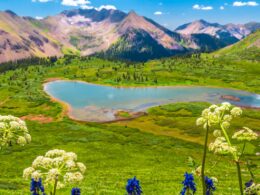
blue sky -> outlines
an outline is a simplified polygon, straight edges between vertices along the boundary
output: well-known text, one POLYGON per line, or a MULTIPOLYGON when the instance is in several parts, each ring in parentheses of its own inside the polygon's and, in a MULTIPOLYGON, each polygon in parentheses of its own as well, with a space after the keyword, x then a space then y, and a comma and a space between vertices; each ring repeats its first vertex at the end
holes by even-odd
POLYGON ((78 8, 76 7, 92 8, 90 7, 99 8, 103 5, 108 8, 115 8, 127 12, 131 10, 135 10, 139 14, 153 19, 163 25, 171 29, 173 29, 179 25, 198 19, 204 19, 210 22, 217 22, 222 24, 231 23, 245 23, 251 21, 255 21, 260 22, 260 0, 255 1, 255 0, 244 1, 236 0, 0 0, 0 10, 4 10, 8 9, 13 11, 22 16, 43 17, 50 15, 54 15, 64 10, 78 8))

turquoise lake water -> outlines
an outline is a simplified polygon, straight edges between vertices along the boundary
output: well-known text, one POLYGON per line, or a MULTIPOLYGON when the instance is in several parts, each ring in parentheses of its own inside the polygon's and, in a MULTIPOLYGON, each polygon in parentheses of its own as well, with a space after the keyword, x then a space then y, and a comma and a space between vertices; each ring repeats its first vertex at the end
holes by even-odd
POLYGON ((44 89, 49 95, 64 102, 68 103, 71 107, 70 115, 75 119, 87 121, 107 121, 115 119, 114 112, 118 110, 141 111, 153 106, 175 102, 188 102, 201 101, 213 103, 220 103, 227 100, 220 99, 222 95, 231 95, 240 98, 239 102, 228 101, 231 103, 237 105, 253 107, 260 107, 260 95, 238 90, 227 89, 223 88, 197 87, 153 87, 131 88, 121 88, 91 84, 83 82, 71 81, 54 81, 45 84, 44 89))

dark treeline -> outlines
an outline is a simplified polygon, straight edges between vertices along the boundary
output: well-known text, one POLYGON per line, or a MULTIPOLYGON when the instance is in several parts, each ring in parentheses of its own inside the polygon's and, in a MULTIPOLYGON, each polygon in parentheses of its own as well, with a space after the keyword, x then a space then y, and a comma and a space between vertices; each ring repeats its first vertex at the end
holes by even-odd
POLYGON ((26 68, 30 66, 35 66, 39 65, 44 66, 50 66, 54 64, 58 59, 55 55, 54 57, 50 57, 44 58, 34 57, 30 58, 22 59, 15 61, 5 62, 1 64, 0 65, 0 73, 2 73, 10 70, 14 70, 18 68, 26 68))

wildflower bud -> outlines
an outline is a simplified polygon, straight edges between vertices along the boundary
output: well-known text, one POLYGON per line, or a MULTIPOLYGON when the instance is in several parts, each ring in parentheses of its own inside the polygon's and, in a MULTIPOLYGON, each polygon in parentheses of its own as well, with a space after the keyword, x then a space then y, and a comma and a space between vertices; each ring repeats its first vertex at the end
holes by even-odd
POLYGON ((35 170, 35 169, 31 167, 27 167, 29 168, 24 169, 23 173, 23 177, 26 179, 28 179, 32 176, 31 175, 35 170))
POLYGON ((210 110, 208 109, 204 109, 202 112, 202 117, 207 117, 210 112, 210 110))
POLYGON ((34 181, 39 181, 39 180, 41 176, 40 172, 36 171, 34 171, 31 175, 32 179, 36 180, 34 181))
POLYGON ((222 125, 224 129, 228 129, 230 127, 230 123, 226 121, 225 120, 222 124, 222 125))
POLYGON ((214 130, 213 134, 215 136, 213 137, 218 137, 222 136, 221 130, 214 130))
POLYGON ((228 102, 223 102, 221 105, 222 108, 224 108, 224 110, 229 110, 231 106, 232 105, 228 102))
POLYGON ((212 105, 208 108, 212 111, 214 111, 218 106, 214 104, 212 105))
POLYGON ((241 115, 242 115, 242 109, 238 107, 236 107, 232 108, 232 110, 230 112, 232 116, 237 117, 241 115))
POLYGON ((198 126, 202 125, 207 121, 202 117, 198 118, 196 121, 196 125, 198 126))
POLYGON ((232 120, 232 116, 230 115, 224 115, 223 120, 227 122, 230 122, 232 120))
POLYGON ((17 144, 23 146, 27 143, 25 138, 21 136, 19 136, 17 140, 17 144))
POLYGON ((31 135, 27 133, 26 132, 25 136, 24 136, 28 144, 29 143, 31 142, 31 135))
POLYGON ((79 169, 82 173, 85 173, 86 169, 86 166, 82 163, 77 163, 77 165, 79 169))

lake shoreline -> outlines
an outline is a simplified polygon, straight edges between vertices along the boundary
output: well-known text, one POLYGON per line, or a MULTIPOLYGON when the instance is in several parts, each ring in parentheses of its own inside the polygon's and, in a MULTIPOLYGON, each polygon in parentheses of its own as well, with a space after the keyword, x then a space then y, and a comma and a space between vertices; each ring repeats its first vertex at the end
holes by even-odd
POLYGON ((84 83, 95 86, 104 86, 116 88, 154 88, 170 88, 191 87, 200 87, 222 89, 227 89, 236 91, 245 92, 252 94, 256 94, 260 96, 260 94, 255 93, 257 92, 248 91, 244 89, 241 89, 229 87, 225 87, 208 85, 180 85, 182 84, 174 85, 142 85, 130 86, 120 85, 116 86, 111 84, 103 83, 93 83, 85 81, 79 80, 73 80, 60 77, 62 78, 49 78, 44 81, 43 84, 44 85, 50 82, 60 81, 63 82, 71 82, 84 83))
MULTIPOLYGON (((64 111, 63 115, 67 116, 71 119, 78 122, 95 123, 110 123, 122 121, 132 120, 139 117, 143 116, 147 114, 147 110, 153 107, 161 106, 159 105, 150 106, 138 112, 132 112, 126 111, 130 113, 130 117, 126 118, 118 117, 120 118, 115 118, 114 120, 104 121, 93 121, 81 120, 77 118, 71 114, 73 109, 71 105, 59 99, 54 97, 49 93, 48 94, 47 84, 51 82, 69 82, 82 83, 95 86, 103 86, 117 88, 179 88, 188 87, 186 88, 193 87, 197 87, 216 88, 229 89, 242 92, 246 92, 250 94, 254 94, 255 95, 254 93, 236 89, 219 87, 203 86, 186 85, 170 86, 140 86, 135 87, 131 86, 127 87, 128 86, 121 86, 105 85, 93 83, 85 82, 87 81, 76 80, 72 80, 61 78, 48 78, 50 79, 46 79, 43 83, 43 90, 47 96, 48 95, 51 99, 51 101, 60 103, 62 106, 64 111)), ((241 108, 247 109, 260 110, 260 108, 259 107, 255 107, 247 106, 240 105, 241 108)), ((122 109, 117 109, 116 112, 118 112, 122 111, 122 109)), ((179 102, 171 102, 176 104, 179 102)), ((170 101, 169 103, 165 103, 167 104, 171 104, 170 101)), ((227 100, 222 100, 225 101, 229 101, 227 100)), ((115 117, 117 117, 116 114, 115 117)))

